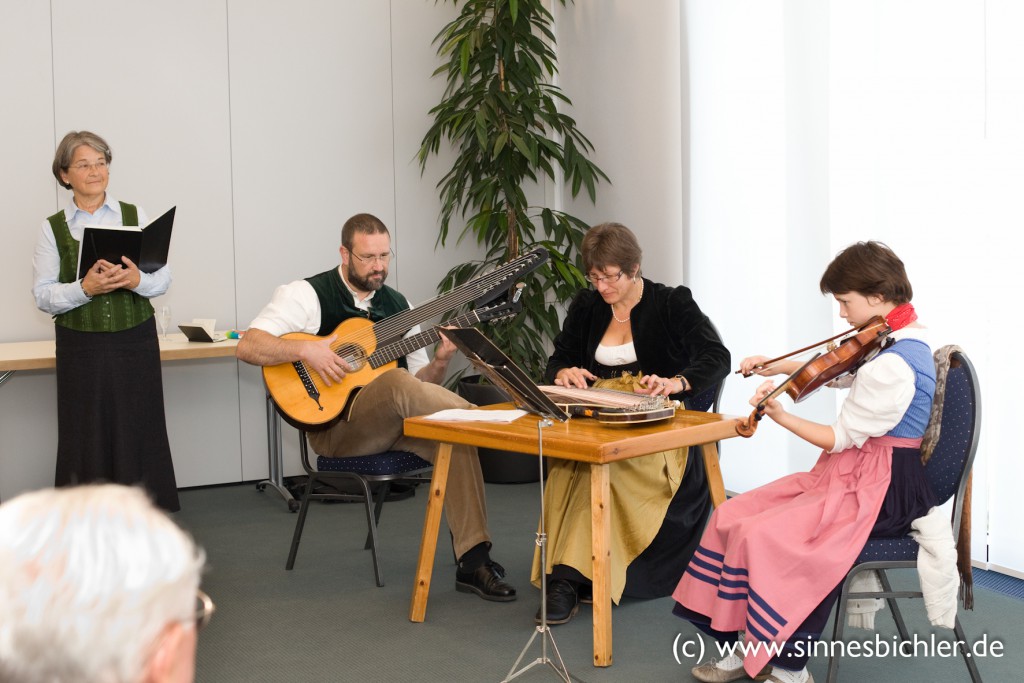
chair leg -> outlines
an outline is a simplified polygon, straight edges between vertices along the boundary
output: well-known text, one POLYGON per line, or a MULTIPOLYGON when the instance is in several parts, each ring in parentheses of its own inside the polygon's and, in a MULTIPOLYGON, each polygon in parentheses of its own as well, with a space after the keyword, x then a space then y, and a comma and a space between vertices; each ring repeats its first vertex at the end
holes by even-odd
MULTIPOLYGON (((374 516, 375 524, 379 525, 383 504, 389 494, 391 486, 391 481, 383 481, 379 489, 374 507, 374 516)), ((369 531, 364 545, 364 549, 371 549, 372 546, 369 531)))
MULTIPOLYGON (((847 607, 849 587, 852 579, 852 575, 848 575, 844 581, 837 601, 835 619, 832 637, 832 643, 841 642, 847 617, 847 607)), ((835 683, 838 679, 839 657, 835 652, 831 652, 829 659, 826 677, 826 683, 835 683)))
POLYGON ((976 665, 975 659, 968 650, 966 636, 959 618, 955 616, 954 627, 954 632, 958 642, 960 651, 968 669, 972 683, 981 683, 981 677, 976 665))
MULTIPOLYGON (((901 651, 904 644, 910 643, 909 632, 897 603, 896 598, 886 598, 886 602, 894 620, 901 640, 901 651)), ((892 593, 892 588, 885 570, 879 569, 877 573, 883 588, 883 592, 892 593)))
POLYGON ((304 525, 308 511, 314 486, 316 482, 316 477, 310 474, 303 499, 300 506, 292 541, 286 565, 286 570, 291 570, 293 569, 304 525))
POLYGON ((377 586, 382 587, 384 582, 378 556, 378 539, 377 528, 372 505, 373 502, 370 487, 366 481, 359 476, 358 479, 364 491, 364 503, 369 531, 369 540, 377 586))

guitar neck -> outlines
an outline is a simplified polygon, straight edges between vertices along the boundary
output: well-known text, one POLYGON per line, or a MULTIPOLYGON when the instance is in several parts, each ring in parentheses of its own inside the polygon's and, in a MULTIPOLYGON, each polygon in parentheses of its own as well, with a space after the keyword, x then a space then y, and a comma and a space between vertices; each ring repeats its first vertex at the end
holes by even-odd
MULTIPOLYGON (((440 337, 435 328, 431 327, 430 329, 417 334, 402 338, 394 342, 380 346, 370 355, 368 361, 371 367, 375 369, 417 350, 437 342, 440 337)), ((480 322, 480 317, 478 311, 472 311, 466 314, 461 315, 445 323, 457 327, 466 327, 480 322)))

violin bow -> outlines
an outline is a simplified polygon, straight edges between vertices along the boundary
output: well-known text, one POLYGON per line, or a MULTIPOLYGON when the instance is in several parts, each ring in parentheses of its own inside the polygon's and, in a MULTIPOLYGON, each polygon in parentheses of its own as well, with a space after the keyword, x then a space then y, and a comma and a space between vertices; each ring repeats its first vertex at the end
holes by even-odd
POLYGON ((844 337, 862 332, 876 326, 880 326, 885 324, 884 319, 880 322, 874 322, 870 321, 858 327, 853 327, 836 335, 778 357, 770 359, 754 367, 750 373, 744 374, 742 370, 735 371, 734 374, 741 374, 745 377, 749 377, 756 373, 756 371, 765 369, 777 362, 819 347, 844 337))

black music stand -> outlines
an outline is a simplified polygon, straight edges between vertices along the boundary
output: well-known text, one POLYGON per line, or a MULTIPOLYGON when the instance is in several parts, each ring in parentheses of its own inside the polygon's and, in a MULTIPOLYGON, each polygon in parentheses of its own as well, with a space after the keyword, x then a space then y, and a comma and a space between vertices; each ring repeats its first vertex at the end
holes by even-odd
POLYGON ((548 664, 565 683, 570 683, 573 678, 567 671, 547 622, 546 557, 546 545, 544 495, 544 471, 542 429, 553 424, 552 419, 563 423, 569 416, 534 384, 525 372, 476 328, 438 328, 438 333, 451 341, 469 360, 476 369, 491 382, 505 391, 519 408, 535 414, 542 418, 538 423, 538 452, 540 495, 540 522, 535 544, 540 548, 540 562, 542 570, 541 591, 541 619, 524 648, 501 683, 507 683, 537 665, 548 664), (539 634, 541 638, 541 655, 517 670, 524 657, 539 634), (547 656, 549 642, 556 659, 547 656))

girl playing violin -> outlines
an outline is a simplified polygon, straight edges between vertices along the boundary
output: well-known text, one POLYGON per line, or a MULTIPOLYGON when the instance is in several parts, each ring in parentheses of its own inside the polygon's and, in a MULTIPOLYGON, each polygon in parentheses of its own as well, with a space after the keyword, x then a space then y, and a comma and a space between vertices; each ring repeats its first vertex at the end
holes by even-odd
MULTIPOLYGON (((743 632, 748 643, 773 641, 783 646, 775 657, 766 647, 754 648, 744 657, 734 655, 693 668, 692 675, 699 681, 730 681, 744 678, 799 683, 812 680, 806 666, 811 645, 821 635, 844 578, 869 537, 906 536, 914 519, 924 516, 935 503, 920 457, 920 444, 928 423, 935 386, 934 359, 911 303, 912 289, 901 260, 884 244, 868 241, 852 245, 835 256, 820 280, 820 290, 835 297, 842 319, 859 327, 875 316, 883 316, 891 330, 881 351, 844 380, 850 390, 833 425, 820 424, 789 413, 779 399, 765 398, 776 388, 772 380, 760 385, 750 404, 764 403, 763 413, 786 429, 823 450, 811 472, 793 474, 724 502, 713 514, 696 552, 674 593, 675 612, 721 642, 736 642, 743 632)), ((789 374, 800 368, 799 360, 767 364, 764 356, 743 359, 740 371, 764 375, 789 374)))

